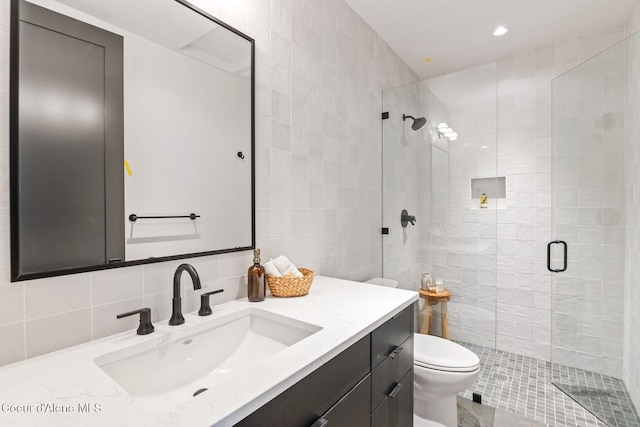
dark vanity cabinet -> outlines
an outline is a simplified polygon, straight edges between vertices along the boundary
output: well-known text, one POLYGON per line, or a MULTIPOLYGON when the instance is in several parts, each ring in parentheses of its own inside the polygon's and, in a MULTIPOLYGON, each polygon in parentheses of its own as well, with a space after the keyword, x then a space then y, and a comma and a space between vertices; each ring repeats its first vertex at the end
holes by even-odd
POLYGON ((327 427, 412 426, 413 416, 413 305, 408 307, 372 332, 329 361, 237 424, 243 427, 254 426, 311 427, 327 427))
POLYGON ((371 375, 372 379, 371 398, 371 427, 404 426, 413 426, 413 357, 414 353, 413 334, 413 305, 400 313, 372 332, 371 337, 371 375))

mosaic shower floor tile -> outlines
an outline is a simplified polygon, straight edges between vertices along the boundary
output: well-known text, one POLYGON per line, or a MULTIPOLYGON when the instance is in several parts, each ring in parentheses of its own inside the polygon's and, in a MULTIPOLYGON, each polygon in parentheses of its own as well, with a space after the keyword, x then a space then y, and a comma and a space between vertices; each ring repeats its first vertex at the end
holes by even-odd
POLYGON ((471 400, 473 392, 482 394, 482 404, 541 422, 553 427, 607 427, 607 425, 618 427, 640 427, 640 420, 630 400, 624 384, 617 379, 573 368, 557 367, 555 379, 560 380, 557 385, 569 389, 568 384, 573 384, 570 391, 590 400, 594 411, 598 411, 599 419, 581 406, 552 384, 551 363, 541 360, 485 347, 461 342, 466 347, 475 352, 481 360, 481 372, 475 383, 464 392, 459 395, 471 400), (606 425, 601 419, 607 421, 606 425))

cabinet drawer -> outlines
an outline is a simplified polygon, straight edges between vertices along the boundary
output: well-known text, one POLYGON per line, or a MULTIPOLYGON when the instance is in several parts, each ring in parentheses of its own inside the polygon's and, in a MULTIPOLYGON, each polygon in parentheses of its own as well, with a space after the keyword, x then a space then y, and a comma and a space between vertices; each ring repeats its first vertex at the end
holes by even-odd
POLYGON ((409 427, 413 426, 413 370, 411 370, 400 380, 401 387, 395 397, 387 396, 380 406, 374 412, 371 417, 371 427, 409 427))
MULTIPOLYGON (((370 373, 370 335, 368 335, 326 363, 303 379, 235 425, 242 426, 254 426, 259 427, 270 426, 309 427, 325 413, 366 376, 370 373)), ((366 401, 370 403, 370 393, 366 401)), ((371 411, 367 404, 367 411, 371 411)))
POLYGON ((413 335, 411 335, 372 371, 371 411, 374 411, 382 402, 392 390, 413 367, 413 356, 414 350, 413 335))
POLYGON ((326 425, 326 427, 370 427, 370 406, 371 380, 371 375, 368 375, 355 387, 324 415, 311 426, 314 427, 321 427, 326 425))
POLYGON ((394 349, 402 344, 409 336, 413 334, 413 329, 414 309, 412 304, 371 333, 371 368, 373 369, 385 359, 394 349))

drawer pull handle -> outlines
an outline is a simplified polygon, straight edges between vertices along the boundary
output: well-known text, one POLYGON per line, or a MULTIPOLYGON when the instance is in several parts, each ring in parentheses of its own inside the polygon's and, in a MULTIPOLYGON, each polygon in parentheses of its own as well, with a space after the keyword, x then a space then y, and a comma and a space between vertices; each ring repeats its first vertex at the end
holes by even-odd
POLYGON ((402 383, 397 383, 396 385, 388 394, 389 397, 394 398, 397 396, 403 386, 402 383))
POLYGON ((310 426, 313 427, 322 427, 326 425, 329 421, 326 419, 322 417, 315 422, 310 426))
POLYGON ((390 358, 393 359, 400 353, 402 352, 404 348, 402 347, 396 347, 389 355, 390 358))

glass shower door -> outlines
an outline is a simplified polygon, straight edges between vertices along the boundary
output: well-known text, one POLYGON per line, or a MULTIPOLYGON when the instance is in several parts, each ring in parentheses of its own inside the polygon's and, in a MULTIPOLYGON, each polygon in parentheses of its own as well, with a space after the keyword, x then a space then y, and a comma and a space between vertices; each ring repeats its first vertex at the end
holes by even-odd
POLYGON ((441 336, 448 330, 451 339, 463 343, 475 351, 496 347, 497 267, 498 250, 497 235, 497 216, 505 207, 505 177, 497 177, 497 64, 489 63, 435 78, 383 91, 383 118, 382 122, 383 144, 382 156, 383 170, 383 277, 398 280, 400 287, 416 290, 420 287, 421 272, 430 272, 434 281, 441 279, 451 298, 445 302, 425 296, 421 300, 425 319, 423 332, 441 336), (404 210, 416 218, 415 224, 402 225, 400 213, 404 210), (418 129, 413 119, 402 120, 405 115, 427 119, 418 129), (483 192, 490 198, 486 206, 480 206, 480 197, 483 192), (450 127, 457 135, 447 132, 450 127))
POLYGON ((553 80, 552 85, 554 115, 553 168, 553 224, 554 240, 548 245, 548 268, 552 273, 552 376, 554 385, 606 423, 613 426, 633 425, 633 405, 624 402, 623 365, 625 227, 625 173, 624 168, 625 130, 625 47, 621 42, 553 80), (630 417, 620 415, 626 405, 630 417))
MULTIPOLYGON (((452 295, 447 308, 448 324, 452 339, 462 343, 478 354, 496 348, 497 284, 498 247, 497 217, 504 212, 505 202, 505 177, 499 177, 497 163, 497 64, 493 62, 422 81, 420 85, 420 102, 429 124, 424 145, 429 158, 430 174, 423 182, 429 186, 422 192, 427 196, 426 203, 431 213, 430 231, 423 239, 430 244, 425 250, 424 265, 435 279, 441 278, 452 295), (451 128, 457 135, 450 138, 438 129, 451 128), (482 192, 489 198, 485 206, 480 201, 482 192)), ((433 316, 436 326, 431 333, 439 334, 437 313, 433 316)), ((434 313, 443 308, 435 306, 434 313)))
POLYGON ((415 122, 410 118, 403 119, 403 116, 421 117, 420 112, 418 84, 414 83, 382 91, 383 113, 382 130, 382 247, 383 277, 396 280, 401 288, 418 290, 421 270, 420 262, 422 243, 422 231, 429 221, 421 207, 420 184, 423 171, 421 153, 423 128, 415 130, 411 127, 415 122), (415 218, 414 222, 401 222, 402 211, 415 218))

